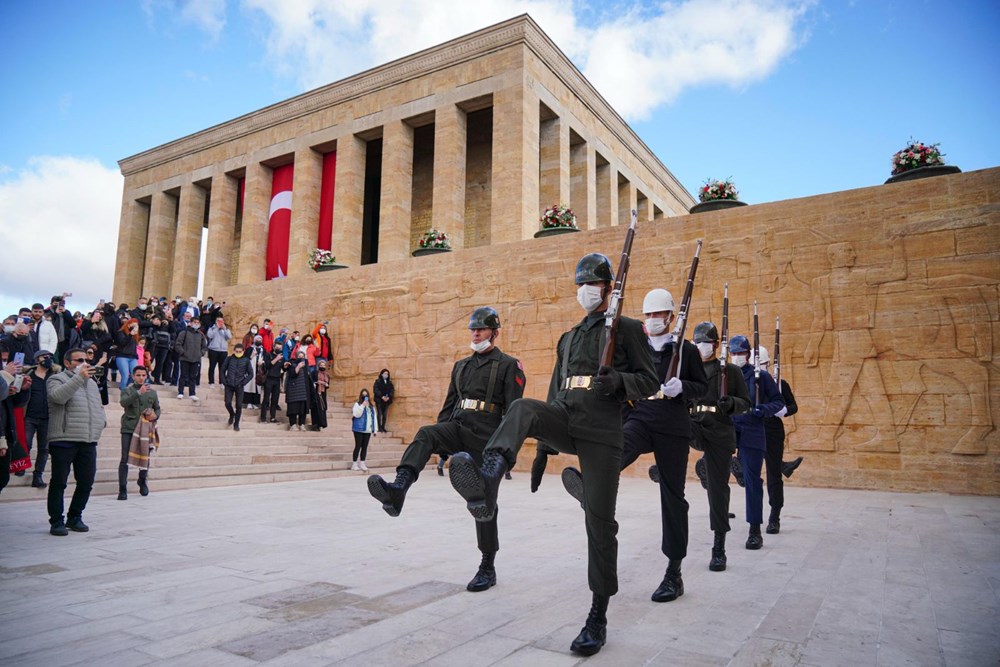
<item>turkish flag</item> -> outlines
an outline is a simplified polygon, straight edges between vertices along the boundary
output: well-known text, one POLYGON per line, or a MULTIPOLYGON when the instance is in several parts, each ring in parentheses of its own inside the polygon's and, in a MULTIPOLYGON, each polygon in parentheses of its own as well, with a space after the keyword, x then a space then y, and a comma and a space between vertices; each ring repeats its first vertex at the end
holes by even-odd
POLYGON ((288 268, 294 163, 272 169, 272 192, 270 205, 266 259, 266 280, 285 277, 288 268))

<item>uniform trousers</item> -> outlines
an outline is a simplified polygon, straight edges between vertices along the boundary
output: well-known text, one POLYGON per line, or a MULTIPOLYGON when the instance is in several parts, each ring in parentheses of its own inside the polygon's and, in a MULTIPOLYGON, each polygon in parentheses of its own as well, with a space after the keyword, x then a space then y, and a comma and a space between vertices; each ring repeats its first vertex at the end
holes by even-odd
POLYGON ((747 447, 739 447, 739 459, 742 464, 745 485, 746 511, 746 521, 750 524, 763 524, 762 515, 763 489, 763 482, 761 475, 765 451, 747 447))
POLYGON ((600 595, 611 596, 618 592, 617 563, 617 541, 618 523, 614 520, 623 448, 621 436, 616 434, 614 439, 600 442, 569 436, 569 411, 562 405, 521 398, 511 404, 502 422, 489 441, 486 449, 502 453, 512 468, 525 438, 536 438, 550 448, 562 453, 573 454, 579 457, 583 482, 585 522, 588 539, 588 579, 590 590, 600 595))
POLYGON ((47 506, 50 524, 55 525, 63 521, 64 495, 71 466, 73 470, 76 485, 67 514, 68 519, 81 517, 89 499, 96 474, 97 460, 97 443, 57 441, 50 443, 51 468, 51 476, 48 489, 47 506))
POLYGON ((685 498, 685 487, 689 450, 689 438, 654 433, 646 422, 636 419, 628 419, 623 427, 623 446, 622 470, 633 462, 642 454, 653 453, 660 476, 659 488, 660 492, 662 535, 661 551, 670 559, 683 559, 686 555, 688 539, 688 518, 689 504, 685 498))
MULTIPOLYGON (((459 452, 467 452, 472 456, 477 465, 481 465, 483 451, 486 443, 469 429, 454 421, 426 425, 420 428, 410 445, 405 450, 397 470, 405 468, 413 472, 415 482, 433 453, 449 455, 459 452)), ((498 510, 490 521, 482 522, 476 521, 477 545, 482 553, 493 553, 499 550, 498 527, 498 510)))
POLYGON ((784 503, 783 490, 783 482, 781 468, 784 451, 784 431, 765 426, 766 446, 765 464, 767 489, 769 504, 773 516, 779 515, 784 503))
POLYGON ((730 491, 731 459, 733 451, 730 447, 711 443, 705 443, 704 457, 707 477, 706 481, 710 515, 710 527, 713 532, 728 532, 730 528, 729 516, 730 500, 730 491))

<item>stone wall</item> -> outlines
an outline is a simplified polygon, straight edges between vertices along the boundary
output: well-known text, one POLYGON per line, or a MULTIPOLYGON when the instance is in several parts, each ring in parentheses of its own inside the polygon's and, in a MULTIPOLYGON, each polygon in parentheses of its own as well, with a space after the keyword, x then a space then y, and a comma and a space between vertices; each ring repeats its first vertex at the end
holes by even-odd
MULTIPOLYGON (((782 374, 792 385, 801 411, 785 423, 790 433, 786 457, 806 456, 793 481, 803 485, 984 494, 1000 494, 998 439, 1000 309, 1000 168, 662 220, 638 228, 624 313, 638 318, 642 296, 653 287, 668 287, 679 300, 697 238, 704 241, 690 321, 720 320, 723 284, 729 282, 731 334, 751 333, 753 300, 759 303, 762 343, 773 349, 773 319, 780 314, 782 325, 782 374)), ((528 379, 526 395, 544 399, 559 335, 581 318, 572 278, 575 263, 586 252, 603 251, 617 264, 625 228, 619 227, 497 245, 219 290, 215 296, 241 305, 250 314, 297 327, 330 318, 336 350, 332 393, 349 403, 383 366, 391 369, 399 392, 388 423, 408 440, 420 425, 434 419, 445 394, 451 364, 468 353, 467 317, 474 307, 490 303, 499 309, 503 323, 499 346, 523 361, 528 379)), ((517 466, 525 471, 534 454, 530 442, 522 452, 517 466)), ((642 460, 626 474, 644 474, 648 461, 642 460)))

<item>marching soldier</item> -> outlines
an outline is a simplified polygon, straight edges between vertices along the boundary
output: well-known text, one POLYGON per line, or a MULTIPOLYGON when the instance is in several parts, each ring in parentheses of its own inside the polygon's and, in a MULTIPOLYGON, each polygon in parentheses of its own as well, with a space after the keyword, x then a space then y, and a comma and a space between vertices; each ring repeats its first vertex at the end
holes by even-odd
MULTIPOLYGON (((785 431, 782 418, 796 414, 797 404, 787 380, 780 379, 780 392, 785 406, 772 417, 765 417, 764 425, 766 444, 765 465, 768 497, 770 509, 770 514, 766 529, 767 534, 778 534, 780 530, 780 514, 784 503, 782 474, 789 477, 802 461, 802 456, 790 462, 783 462, 785 439, 785 431)), ((766 371, 769 366, 770 359, 767 349, 760 345, 760 365, 766 371)))
MULTIPOLYGON (((700 398, 706 391, 707 379, 695 346, 684 341, 678 376, 667 379, 656 394, 630 404, 624 410, 622 471, 642 454, 653 452, 660 475, 659 481, 662 530, 662 552, 668 559, 668 566, 662 581, 650 598, 655 602, 670 602, 684 594, 681 566, 688 545, 688 503, 685 499, 685 485, 692 428, 687 402, 700 398)), ((675 309, 674 299, 668 290, 659 288, 648 292, 643 301, 644 327, 650 352, 659 378, 665 378, 677 342, 669 332, 675 309)), ((582 477, 575 468, 570 467, 563 470, 562 479, 567 491, 582 504, 584 499, 582 477)))
POLYGON ((585 626, 571 644, 571 650, 582 655, 595 655, 606 642, 607 608, 610 597, 618 591, 615 507, 623 448, 620 410, 622 403, 654 394, 659 384, 640 322, 622 316, 619 322, 612 367, 598 366, 604 338, 604 322, 614 279, 610 260, 600 253, 585 254, 576 267, 577 301, 587 313, 582 321, 561 336, 546 402, 530 399, 516 400, 486 446, 481 469, 467 453, 453 455, 448 470, 452 485, 467 501, 469 510, 478 521, 491 521, 495 515, 498 487, 505 472, 513 466, 525 438, 534 437, 541 442, 532 470, 532 491, 537 490, 549 454, 559 452, 578 455, 584 482, 584 505, 588 543, 588 580, 594 598, 585 626))
MULTIPOLYGON (((514 401, 523 395, 526 380, 521 363, 515 358, 501 352, 496 343, 501 320, 493 307, 480 307, 473 311, 468 324, 473 354, 455 363, 445 401, 435 424, 422 426, 402 456, 394 483, 388 483, 379 475, 371 475, 367 481, 369 493, 381 503, 387 514, 394 517, 400 514, 408 489, 416 480, 433 453, 446 457, 457 452, 466 452, 480 462, 484 446, 514 401)), ((495 555, 499 548, 496 512, 487 521, 476 521, 477 542, 482 555, 480 567, 466 588, 472 592, 485 591, 496 584, 495 555)))
POLYGON ((733 417, 739 450, 738 457, 742 467, 745 484, 746 510, 746 519, 750 526, 746 549, 758 550, 764 545, 760 530, 762 520, 763 485, 761 471, 766 449, 766 441, 764 429, 764 419, 775 415, 786 406, 772 377, 765 371, 760 371, 758 387, 754 366, 749 363, 750 345, 746 336, 736 335, 730 341, 730 354, 734 364, 741 369, 749 393, 750 411, 733 417))

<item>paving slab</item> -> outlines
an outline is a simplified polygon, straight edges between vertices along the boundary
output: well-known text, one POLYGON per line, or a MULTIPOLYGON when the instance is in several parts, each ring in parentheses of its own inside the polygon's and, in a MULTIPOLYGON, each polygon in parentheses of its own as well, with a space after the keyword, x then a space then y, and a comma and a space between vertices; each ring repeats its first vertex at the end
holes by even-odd
MULTIPOLYGON (((800 488, 788 483, 780 535, 765 535, 763 550, 745 550, 746 524, 736 519, 727 542, 728 569, 718 574, 707 569, 712 543, 704 491, 689 485, 691 537, 683 572, 686 594, 673 603, 655 604, 648 598, 664 574, 657 488, 643 478, 622 478, 618 503, 620 591, 610 604, 607 647, 587 660, 567 651, 589 610, 585 533, 581 507, 563 492, 557 475, 547 475, 538 493, 530 494, 525 473, 502 485, 497 587, 478 594, 464 590, 479 564, 474 523, 446 478, 426 474, 412 487, 402 516, 390 519, 367 493, 364 476, 156 492, 126 503, 95 495, 85 513, 90 533, 50 537, 43 498, 0 504, 0 663, 30 665, 413 665, 787 665, 996 665, 1000 657, 1000 498, 800 488)), ((742 494, 733 487, 733 508, 742 510, 742 494)))

